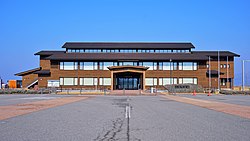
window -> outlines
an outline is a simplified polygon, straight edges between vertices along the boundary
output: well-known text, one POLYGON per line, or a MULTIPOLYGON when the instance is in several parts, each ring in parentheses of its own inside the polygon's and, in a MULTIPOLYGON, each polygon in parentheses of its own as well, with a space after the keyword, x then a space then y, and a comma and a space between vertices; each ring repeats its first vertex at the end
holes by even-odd
POLYGON ((60 62, 60 70, 77 70, 78 68, 78 62, 60 62))
POLYGON ((99 78, 99 85, 107 86, 111 85, 111 78, 99 78))
POLYGON ((221 63, 220 68, 223 68, 223 64, 222 65, 221 63))
POLYGON ((163 62, 159 62, 159 70, 163 70, 163 62))
POLYGON ((96 86, 97 84, 97 78, 80 78, 80 85, 89 86, 96 86))
POLYGON ((197 84, 198 83, 197 80, 198 82, 197 78, 179 78, 179 84, 197 84))
POLYGON ((153 86, 157 85, 157 78, 145 78, 145 85, 149 86, 153 86))
POLYGON ((78 79, 76 78, 60 78, 60 85, 70 86, 74 85, 78 85, 78 79))
POLYGON ((230 64, 228 64, 228 68, 230 68, 230 64))
POLYGON ((221 78, 221 82, 220 80, 221 84, 221 86, 226 86, 227 79, 225 78, 221 78))
POLYGON ((223 67, 226 68, 227 68, 227 65, 225 63, 223 67))
POLYGON ((97 70, 98 69, 97 66, 98 68, 97 62, 80 62, 80 70, 97 70))
POLYGON ((177 62, 159 62, 159 70, 170 70, 170 66, 171 66, 171 70, 177 70, 177 62))
POLYGON ((197 70, 197 65, 198 67, 197 63, 198 62, 193 62, 193 70, 197 70))
POLYGON ((179 70, 197 70, 198 68, 198 66, 197 62, 179 62, 179 70))
POLYGON ((165 86, 163 85, 177 84, 177 78, 170 78, 172 79, 168 78, 159 78, 159 85, 165 86))
POLYGON ((149 67, 148 71, 149 70, 153 70, 153 62, 143 62, 143 66, 149 67))
POLYGON ((157 70, 157 62, 154 62, 153 65, 153 70, 157 70))
POLYGON ((113 66, 113 62, 100 62, 100 70, 108 70, 108 67, 113 66))
POLYGON ((206 68, 209 68, 209 64, 208 65, 207 63, 206 68))

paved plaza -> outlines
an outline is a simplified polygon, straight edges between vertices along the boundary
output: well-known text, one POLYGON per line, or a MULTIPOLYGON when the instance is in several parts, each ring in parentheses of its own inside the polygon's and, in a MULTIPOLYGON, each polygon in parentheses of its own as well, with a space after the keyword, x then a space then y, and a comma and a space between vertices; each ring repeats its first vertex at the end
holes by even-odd
POLYGON ((29 140, 48 141, 70 141, 68 140, 81 141, 107 141, 111 140, 132 141, 162 141, 169 140, 173 141, 188 140, 192 141, 197 140, 216 141, 229 141, 234 140, 241 141, 246 141, 250 140, 250 119, 242 117, 236 114, 229 114, 215 109, 211 109, 197 105, 197 102, 201 104, 204 103, 213 105, 213 102, 238 106, 249 107, 249 96, 234 96, 214 95, 210 97, 203 95, 194 96, 190 95, 165 96, 161 95, 157 96, 106 96, 76 95, 72 96, 64 95, 0 95, 0 117, 4 117, 7 108, 11 114, 14 111, 19 111, 9 117, 0 119, 0 140, 7 141, 25 141, 29 140), (183 98, 189 98, 184 101, 180 102, 183 98), (186 103, 193 100, 196 103, 186 103), (28 110, 32 111, 27 113, 28 110))

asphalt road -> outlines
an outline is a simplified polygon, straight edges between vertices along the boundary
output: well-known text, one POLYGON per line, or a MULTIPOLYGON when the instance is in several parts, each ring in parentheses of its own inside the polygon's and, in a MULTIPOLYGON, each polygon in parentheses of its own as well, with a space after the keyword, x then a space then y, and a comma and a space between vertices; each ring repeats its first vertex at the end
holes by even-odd
POLYGON ((31 140, 42 141, 92 141, 90 140, 99 141, 117 140, 126 141, 164 141, 168 140, 175 141, 188 140, 193 141, 197 140, 216 141, 234 141, 250 141, 250 120, 227 114, 222 113, 191 105, 177 102, 157 96, 101 96, 97 96, 85 100, 45 110, 34 112, 30 114, 19 116, 5 120, 0 121, 0 141, 27 141, 31 140))

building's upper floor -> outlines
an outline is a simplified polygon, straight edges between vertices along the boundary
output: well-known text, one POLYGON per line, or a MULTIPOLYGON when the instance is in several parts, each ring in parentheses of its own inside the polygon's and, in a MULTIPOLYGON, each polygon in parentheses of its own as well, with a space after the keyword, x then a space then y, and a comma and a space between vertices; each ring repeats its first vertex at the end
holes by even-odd
POLYGON ((162 43, 138 42, 94 42, 67 42, 61 47, 67 49, 64 51, 40 51, 34 55, 40 55, 41 59, 49 60, 66 61, 171 61, 169 60, 178 61, 205 61, 211 58, 211 60, 216 60, 220 55, 220 59, 223 60, 229 59, 229 61, 233 61, 233 57, 239 57, 239 55, 228 51, 192 51, 196 47, 191 43, 168 43, 160 42, 162 43))

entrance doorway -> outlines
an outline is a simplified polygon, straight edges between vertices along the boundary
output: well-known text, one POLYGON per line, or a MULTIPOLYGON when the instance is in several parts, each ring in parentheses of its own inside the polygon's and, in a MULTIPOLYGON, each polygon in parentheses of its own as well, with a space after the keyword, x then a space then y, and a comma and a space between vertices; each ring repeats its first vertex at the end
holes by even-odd
POLYGON ((140 73, 124 72, 120 73, 114 74, 115 82, 115 86, 114 88, 118 90, 124 90, 122 89, 129 90, 136 90, 141 89, 142 84, 141 79, 142 81, 142 74, 140 73))

